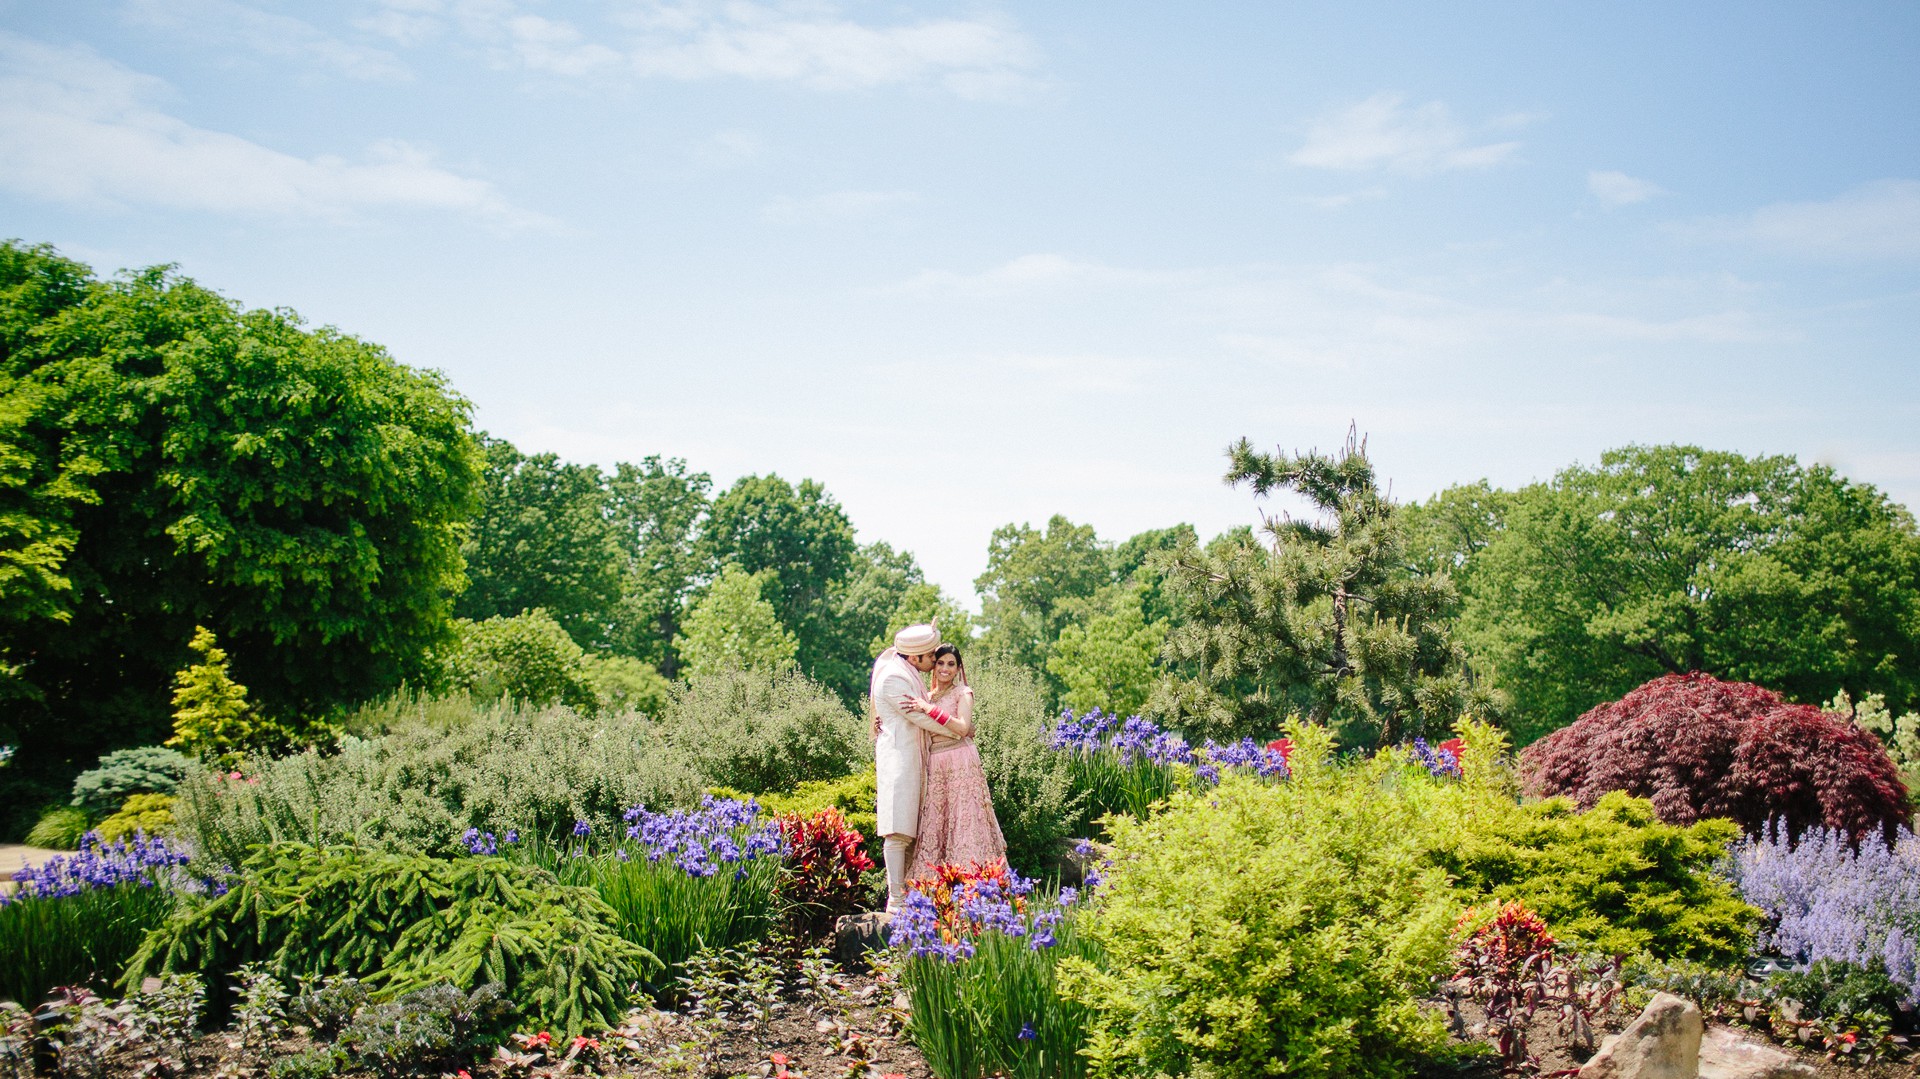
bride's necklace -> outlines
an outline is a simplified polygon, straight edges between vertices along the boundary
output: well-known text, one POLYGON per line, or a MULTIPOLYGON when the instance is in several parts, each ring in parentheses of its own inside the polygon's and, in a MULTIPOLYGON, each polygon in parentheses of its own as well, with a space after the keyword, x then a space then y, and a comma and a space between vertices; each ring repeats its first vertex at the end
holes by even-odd
POLYGON ((954 682, 948 683, 944 689, 933 689, 931 699, 935 701, 942 700, 953 695, 959 685, 957 678, 954 682))

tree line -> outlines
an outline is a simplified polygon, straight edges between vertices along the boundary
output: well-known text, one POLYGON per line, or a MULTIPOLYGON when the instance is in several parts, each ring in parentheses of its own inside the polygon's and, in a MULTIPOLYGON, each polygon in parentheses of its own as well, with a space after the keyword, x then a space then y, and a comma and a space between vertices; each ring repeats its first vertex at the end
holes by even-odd
POLYGON ((1328 454, 1230 448, 1226 480, 1258 498, 1290 490, 1312 511, 1205 539, 1183 524, 1112 541, 1061 516, 992 533, 975 616, 928 581, 910 553, 859 540, 843 508, 818 482, 753 474, 722 490, 683 459, 656 456, 606 469, 521 450, 471 427, 471 406, 436 374, 402 366, 378 346, 280 311, 246 310, 163 267, 103 280, 47 247, 0 243, 0 742, 18 742, 23 766, 61 770, 112 746, 159 742, 170 725, 170 695, 201 628, 211 631, 253 706, 285 730, 408 685, 538 694, 586 707, 656 702, 675 678, 730 667, 794 667, 854 705, 872 655, 899 624, 933 618, 974 650, 1034 669, 1060 707, 1150 713, 1196 737, 1266 734, 1295 712, 1335 725, 1351 745, 1442 733, 1463 710, 1500 719, 1524 742, 1660 673, 1696 670, 1761 683, 1802 701, 1877 694, 1894 710, 1920 709, 1920 536, 1907 509, 1824 466, 1675 446, 1627 447, 1515 491, 1466 483, 1419 503, 1394 504, 1357 438, 1328 454))

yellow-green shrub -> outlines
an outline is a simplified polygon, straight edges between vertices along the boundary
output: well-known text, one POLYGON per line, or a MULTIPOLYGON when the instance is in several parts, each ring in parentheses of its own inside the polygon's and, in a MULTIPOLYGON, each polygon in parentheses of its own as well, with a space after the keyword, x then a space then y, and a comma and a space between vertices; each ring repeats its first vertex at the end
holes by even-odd
POLYGON ((111 843, 139 832, 152 836, 171 832, 174 824, 172 809, 174 802, 173 795, 147 793, 131 795, 118 811, 101 822, 96 829, 103 843, 111 843))

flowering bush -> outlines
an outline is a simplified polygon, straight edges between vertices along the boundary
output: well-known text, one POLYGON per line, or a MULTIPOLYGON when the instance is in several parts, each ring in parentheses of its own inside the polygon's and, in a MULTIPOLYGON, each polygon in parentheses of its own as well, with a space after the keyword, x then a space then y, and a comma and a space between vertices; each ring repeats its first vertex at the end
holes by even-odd
POLYGON ((816 935, 831 927, 834 918, 860 910, 864 891, 861 876, 876 865, 864 850, 864 839, 835 808, 826 808, 809 815, 791 814, 777 817, 787 852, 787 870, 781 879, 780 896, 787 909, 789 922, 804 935, 816 935))
POLYGON ((102 845, 94 832, 82 838, 81 851, 17 871, 13 896, 0 894, 0 997, 27 1003, 37 1002, 55 985, 105 984, 118 976, 148 931, 162 923, 174 904, 173 884, 186 881, 179 868, 188 860, 186 852, 162 839, 137 835, 131 840, 102 845))
POLYGON ((1079 716, 1064 710, 1051 731, 1050 746, 1070 759, 1076 788, 1087 793, 1081 830, 1086 831, 1107 813, 1121 813, 1137 818, 1146 816, 1150 806, 1180 788, 1188 777, 1203 784, 1219 783, 1224 769, 1246 769, 1266 778, 1287 778, 1291 740, 1282 738, 1263 746, 1250 737, 1223 745, 1210 739, 1197 749, 1189 746, 1183 737, 1137 715, 1123 720, 1095 708, 1079 716))
POLYGON ((1742 895, 1769 916, 1763 944, 1805 964, 1831 959, 1863 967, 1879 964, 1912 1002, 1920 1003, 1920 839, 1904 829, 1891 848, 1876 842, 1861 843, 1856 850, 1843 833, 1812 828, 1792 842, 1776 828, 1760 837, 1748 837, 1735 847, 1731 869, 1742 895))
POLYGON ((1407 750, 1409 758, 1415 763, 1423 767, 1435 778, 1458 778, 1462 777, 1461 760, 1464 740, 1460 738, 1449 739, 1436 745, 1429 745, 1424 738, 1415 738, 1407 750))
POLYGON ((1067 957, 1098 964, 1100 950, 1078 932, 1074 922, 1079 895, 1069 887, 1050 897, 1037 896, 1034 883, 998 864, 971 868, 943 867, 935 878, 916 882, 892 922, 891 944, 905 952, 900 976, 911 998, 909 1032, 939 1079, 974 1079, 991 1073, 1030 1079, 1085 1076, 1088 1064, 1081 1052, 1088 1034, 1088 1009, 1058 992, 1057 965, 1067 957))
POLYGON ((1570 796, 1586 809, 1611 790, 1650 799, 1663 820, 1686 825, 1710 816, 1732 819, 1752 835, 1778 820, 1791 837, 1810 827, 1835 828, 1855 837, 1878 830, 1889 840, 1908 815, 1907 793, 1889 756, 1872 734, 1813 707, 1789 704, 1767 689, 1696 674, 1668 675, 1645 684, 1618 701, 1596 707, 1573 724, 1531 745, 1522 755, 1523 777, 1529 794, 1570 796))

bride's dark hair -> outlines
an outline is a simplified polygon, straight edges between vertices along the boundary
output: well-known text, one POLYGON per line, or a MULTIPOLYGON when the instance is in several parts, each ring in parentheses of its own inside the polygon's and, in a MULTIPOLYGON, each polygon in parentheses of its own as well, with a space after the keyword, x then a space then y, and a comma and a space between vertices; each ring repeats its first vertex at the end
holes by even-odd
POLYGON ((936 663, 939 659, 950 655, 955 658, 957 666, 955 685, 965 686, 969 685, 963 659, 957 647, 949 642, 939 646, 935 651, 934 656, 936 663))

